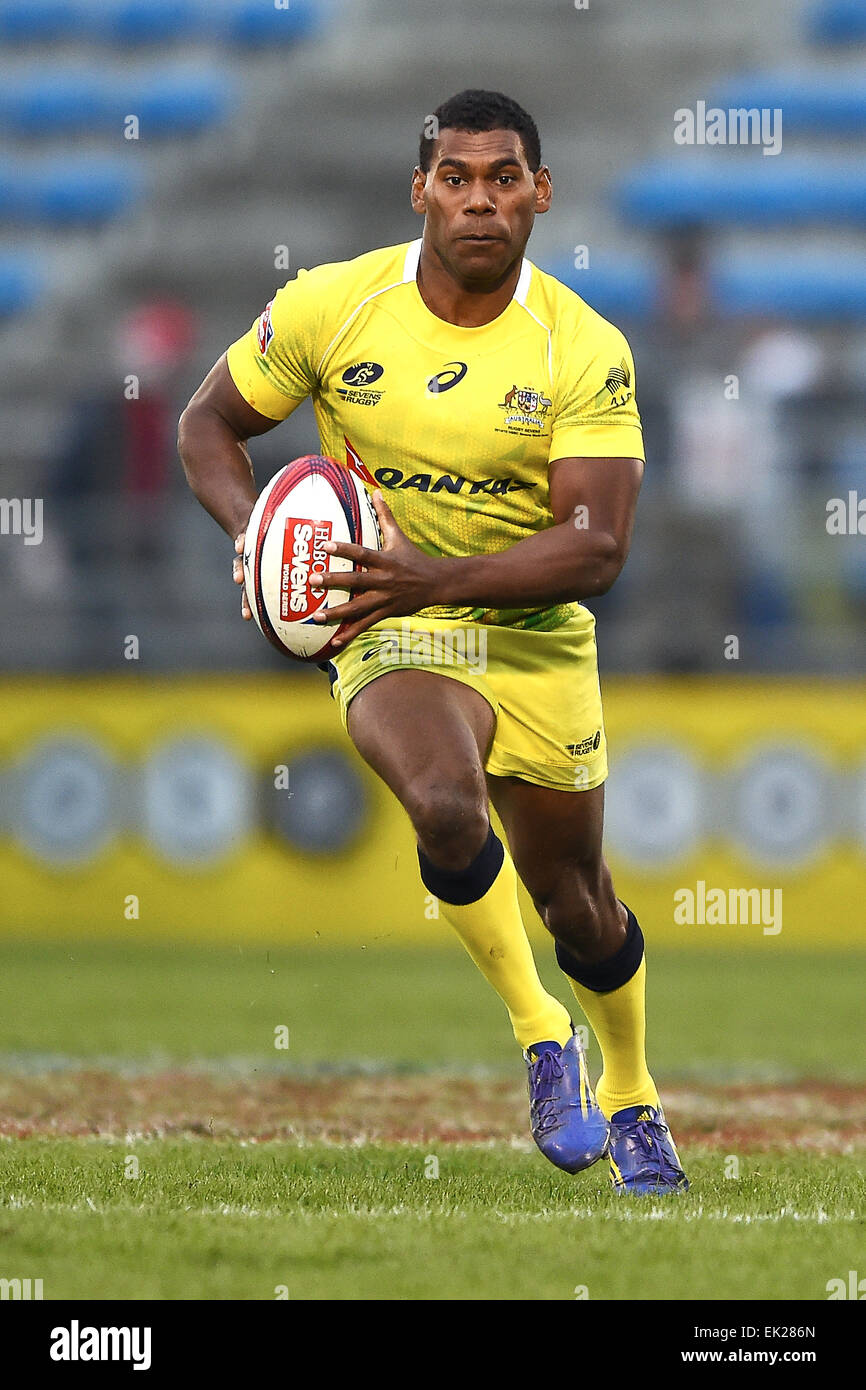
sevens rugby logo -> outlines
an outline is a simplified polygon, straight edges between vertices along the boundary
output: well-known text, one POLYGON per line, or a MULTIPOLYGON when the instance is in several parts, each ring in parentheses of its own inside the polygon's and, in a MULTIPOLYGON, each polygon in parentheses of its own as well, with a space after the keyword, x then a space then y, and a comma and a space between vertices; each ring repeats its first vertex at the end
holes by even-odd
POLYGON ((565 745, 572 757, 582 757, 598 750, 601 740, 601 731, 597 730, 593 736, 590 736, 576 743, 565 745))
POLYGON ((432 394, 439 394, 451 389, 464 379, 468 370, 467 363, 455 361, 449 363, 427 381, 427 393, 432 394))
POLYGON ((368 406, 375 406, 382 398, 385 390, 374 390, 368 389, 384 375, 384 366, 370 360, 353 364, 343 371, 341 378, 345 388, 336 387, 337 393, 346 403, 368 406))

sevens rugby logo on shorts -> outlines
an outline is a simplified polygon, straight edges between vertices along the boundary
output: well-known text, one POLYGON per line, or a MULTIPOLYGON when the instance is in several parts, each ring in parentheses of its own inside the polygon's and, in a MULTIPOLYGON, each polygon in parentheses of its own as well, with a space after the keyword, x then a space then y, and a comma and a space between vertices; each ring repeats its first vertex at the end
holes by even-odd
POLYGON ((597 730, 594 735, 586 738, 579 742, 565 745, 569 753, 574 757, 579 757, 588 755, 593 752, 597 751, 600 745, 601 737, 601 731, 597 730))

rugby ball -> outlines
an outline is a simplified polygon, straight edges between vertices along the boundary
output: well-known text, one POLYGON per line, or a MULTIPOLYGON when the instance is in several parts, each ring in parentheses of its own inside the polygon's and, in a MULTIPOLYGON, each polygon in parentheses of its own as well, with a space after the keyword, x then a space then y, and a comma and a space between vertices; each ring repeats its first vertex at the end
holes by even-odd
POLYGON ((324 662, 333 655, 332 642, 344 625, 314 622, 314 616, 328 606, 334 607, 349 600, 349 590, 317 587, 317 577, 326 571, 350 571, 364 567, 322 550, 325 541, 353 542, 378 551, 381 541, 377 518, 362 480, 332 458, 310 454, 297 459, 280 470, 264 488, 251 513, 246 532, 243 559, 245 591, 254 619, 263 635, 284 655, 306 662, 324 662))

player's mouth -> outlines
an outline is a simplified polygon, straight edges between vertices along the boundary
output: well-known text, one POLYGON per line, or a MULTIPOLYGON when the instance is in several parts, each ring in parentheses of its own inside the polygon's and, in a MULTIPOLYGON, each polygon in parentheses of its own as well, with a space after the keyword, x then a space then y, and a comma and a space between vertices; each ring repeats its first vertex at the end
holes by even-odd
POLYGON ((458 241, 471 247, 476 247, 480 249, 496 246, 503 243, 504 238, 487 234, 483 235, 467 235, 458 238, 458 241))

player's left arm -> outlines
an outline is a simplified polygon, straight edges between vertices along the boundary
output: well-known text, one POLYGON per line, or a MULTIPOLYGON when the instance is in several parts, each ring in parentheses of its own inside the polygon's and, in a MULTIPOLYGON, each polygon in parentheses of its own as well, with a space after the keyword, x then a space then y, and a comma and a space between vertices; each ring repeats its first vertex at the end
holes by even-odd
POLYGON ((554 524, 498 553, 461 557, 430 557, 413 544, 400 529, 380 493, 373 496, 385 544, 379 553, 352 544, 331 543, 324 548, 365 565, 365 570, 351 574, 333 573, 322 577, 326 586, 350 589, 350 600, 323 613, 320 621, 350 623, 342 635, 342 646, 370 626, 389 617, 410 615, 425 607, 442 605, 493 608, 546 606, 605 594, 619 575, 629 551, 637 499, 643 475, 643 461, 635 458, 560 458, 549 464, 550 504, 554 524))

